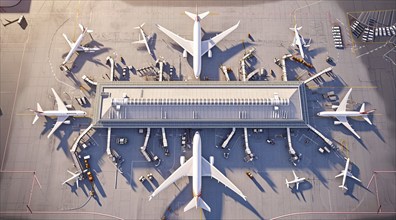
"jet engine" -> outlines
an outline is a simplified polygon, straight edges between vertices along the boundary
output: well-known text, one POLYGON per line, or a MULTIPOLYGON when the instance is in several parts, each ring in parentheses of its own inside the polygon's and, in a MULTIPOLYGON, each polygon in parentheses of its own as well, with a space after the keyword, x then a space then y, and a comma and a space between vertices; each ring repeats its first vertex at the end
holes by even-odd
POLYGON ((71 109, 74 107, 70 104, 69 104, 65 106, 67 107, 65 108, 71 109))
POLYGON ((212 51, 211 50, 212 49, 208 50, 208 58, 212 58, 212 51))
POLYGON ((336 105, 332 105, 331 107, 332 109, 336 109, 340 106, 336 105))
POLYGON ((62 123, 65 124, 69 125, 71 123, 70 120, 66 120, 62 123))
POLYGON ((180 159, 180 165, 183 165, 185 162, 185 156, 181 156, 180 159))
POLYGON ((187 58, 187 51, 185 49, 183 52, 183 58, 187 58))
POLYGON ((343 123, 339 121, 334 121, 334 125, 339 125, 343 123))
POLYGON ((210 156, 209 159, 210 164, 213 165, 214 165, 214 157, 212 156, 210 156))

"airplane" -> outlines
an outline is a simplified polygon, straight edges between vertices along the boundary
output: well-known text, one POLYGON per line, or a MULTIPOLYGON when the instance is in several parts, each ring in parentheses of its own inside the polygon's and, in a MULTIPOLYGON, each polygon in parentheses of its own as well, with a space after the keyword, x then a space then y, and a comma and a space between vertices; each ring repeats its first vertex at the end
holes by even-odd
POLYGON ((133 44, 137 44, 137 43, 141 44, 145 44, 146 47, 149 54, 152 55, 152 53, 149 46, 148 42, 150 41, 151 37, 152 36, 147 36, 144 31, 142 27, 143 27, 145 23, 144 23, 139 26, 133 28, 136 29, 140 29, 140 32, 143 39, 141 41, 140 38, 140 34, 139 36, 139 40, 134 42, 133 43, 133 44))
POLYGON ((193 56, 193 68, 194 76, 198 79, 200 75, 201 71, 201 65, 202 56, 206 53, 208 53, 208 57, 211 58, 212 54, 211 48, 213 47, 233 31, 239 26, 240 21, 235 25, 223 32, 208 40, 202 41, 201 32, 201 26, 200 21, 206 17, 210 12, 208 11, 200 14, 199 15, 197 11, 195 14, 185 11, 185 14, 194 20, 193 35, 193 41, 187 40, 161 26, 157 24, 156 26, 163 32, 180 45, 184 49, 183 53, 183 57, 186 58, 188 53, 193 56))
POLYGON ((81 174, 81 173, 77 171, 77 172, 74 173, 68 170, 67 171, 68 173, 72 175, 73 176, 63 182, 62 185, 66 184, 66 183, 75 179, 76 179, 76 184, 78 188, 79 186, 79 182, 81 174))
POLYGON ((206 210, 210 212, 211 208, 205 203, 201 197, 201 190, 202 176, 209 176, 218 180, 218 182, 222 182, 226 186, 228 187, 240 196, 246 201, 246 196, 225 176, 215 167, 213 166, 214 160, 213 156, 210 157, 210 163, 205 158, 201 157, 201 138, 198 131, 194 133, 193 142, 193 156, 189 160, 185 161, 185 157, 181 155, 180 160, 181 166, 158 187, 152 194, 149 198, 149 201, 160 192, 179 179, 185 176, 192 176, 193 194, 193 198, 187 205, 184 209, 184 213, 194 207, 197 208, 199 207, 206 210))
POLYGON ((308 47, 311 45, 307 44, 302 36, 303 35, 300 35, 298 31, 301 30, 302 26, 298 27, 295 24, 294 28, 288 28, 293 31, 294 31, 295 34, 294 39, 292 45, 293 46, 297 46, 299 49, 301 57, 304 59, 304 52, 303 47, 307 48, 308 47))
POLYGON ((65 65, 70 59, 72 55, 76 52, 94 52, 100 50, 100 48, 90 48, 82 46, 81 47, 81 43, 86 33, 92 33, 93 31, 86 28, 81 24, 79 24, 79 26, 82 32, 75 42, 70 41, 66 35, 66 34, 63 33, 63 36, 66 40, 70 47, 70 50, 64 60, 61 66, 62 71, 65 65))
POLYGON ((337 177, 343 176, 342 185, 338 186, 343 189, 348 190, 345 186, 346 177, 349 177, 354 179, 359 182, 361 182, 361 180, 354 176, 353 175, 350 171, 348 171, 350 159, 348 157, 347 159, 347 163, 346 161, 345 169, 339 174, 335 176, 335 178, 339 178, 337 177))
POLYGON ((369 114, 375 111, 375 109, 368 111, 365 110, 365 103, 363 103, 359 111, 347 111, 346 108, 348 98, 352 90, 352 87, 347 93, 343 99, 338 106, 332 106, 332 108, 336 108, 336 111, 324 111, 317 113, 318 116, 323 117, 333 117, 337 119, 334 123, 336 125, 342 124, 343 125, 348 129, 359 139, 361 139, 360 137, 351 126, 348 122, 347 117, 362 117, 365 121, 371 125, 372 125, 372 123, 368 117, 368 113, 369 114))
POLYGON ((35 116, 33 120, 32 124, 35 124, 39 117, 44 116, 53 117, 57 117, 57 120, 54 126, 47 137, 48 138, 63 124, 70 124, 70 120, 65 120, 69 117, 84 117, 86 114, 86 112, 79 110, 68 110, 67 106, 68 107, 72 107, 70 105, 66 106, 60 98, 53 88, 51 88, 56 100, 58 108, 58 110, 49 110, 43 111, 43 110, 38 102, 37 105, 37 110, 30 109, 27 109, 35 113, 35 116))
POLYGON ((296 185, 296 187, 297 191, 299 187, 299 183, 305 181, 305 178, 299 178, 296 174, 294 170, 292 170, 294 176, 294 180, 288 181, 286 178, 286 184, 288 188, 290 188, 290 184, 291 184, 295 183, 296 185))

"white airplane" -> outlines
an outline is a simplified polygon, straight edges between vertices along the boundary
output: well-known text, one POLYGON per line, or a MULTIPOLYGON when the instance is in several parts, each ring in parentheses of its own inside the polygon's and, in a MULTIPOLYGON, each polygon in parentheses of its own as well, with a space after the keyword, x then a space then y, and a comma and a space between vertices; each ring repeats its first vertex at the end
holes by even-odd
POLYGON ((188 53, 193 56, 193 71, 196 78, 198 79, 200 75, 201 71, 201 60, 202 60, 201 56, 208 52, 208 57, 211 58, 212 54, 211 48, 213 47, 238 27, 240 22, 223 32, 208 40, 202 41, 201 32, 201 26, 200 21, 206 17, 209 13, 209 11, 199 14, 197 13, 195 14, 185 11, 185 14, 189 16, 190 18, 194 20, 193 35, 193 41, 187 40, 161 26, 157 24, 156 26, 163 32, 171 38, 176 42, 184 49, 183 53, 183 57, 186 58, 188 53))
POLYGON ((346 178, 347 176, 354 179, 359 182, 361 182, 361 180, 354 176, 353 175, 350 171, 348 171, 350 159, 348 157, 347 160, 345 168, 342 172, 334 177, 337 178, 341 176, 343 176, 342 185, 338 186, 343 189, 348 190, 346 186, 345 188, 345 184, 346 178))
POLYGON ((337 119, 339 121, 334 121, 334 124, 337 125, 341 124, 343 125, 353 133, 356 137, 360 139, 360 137, 351 126, 348 122, 347 117, 362 117, 365 121, 371 125, 372 125, 372 123, 368 117, 368 113, 369 114, 375 111, 375 109, 369 111, 365 111, 365 103, 363 103, 359 111, 347 111, 346 108, 348 98, 352 90, 352 88, 351 88, 340 103, 339 106, 332 106, 332 108, 336 108, 336 111, 324 111, 317 113, 318 116, 323 117, 333 117, 337 119))
POLYGON ((216 179, 221 182, 243 198, 246 202, 246 196, 225 176, 215 167, 213 166, 214 160, 213 156, 210 157, 210 163, 205 158, 201 157, 201 138, 199 132, 197 131, 194 136, 193 141, 193 156, 188 160, 186 162, 184 156, 181 156, 180 159, 181 166, 158 187, 152 194, 149 199, 150 200, 160 192, 167 187, 181 178, 185 176, 192 176, 193 186, 193 198, 187 205, 184 209, 184 213, 194 207, 197 208, 199 207, 206 210, 210 212, 211 208, 201 199, 201 180, 202 176, 209 176, 216 179))
POLYGON ((60 98, 53 88, 51 88, 56 100, 58 108, 58 110, 49 110, 43 111, 39 103, 37 103, 37 110, 34 110, 29 108, 29 110, 35 113, 35 115, 34 119, 32 123, 33 125, 41 116, 56 117, 57 117, 57 120, 54 126, 47 137, 48 138, 63 124, 70 124, 70 121, 65 119, 71 116, 72 117, 84 117, 86 114, 86 112, 79 110, 68 110, 67 107, 60 98))
POLYGON ((145 44, 146 47, 149 54, 152 55, 152 53, 149 46, 148 42, 150 41, 151 36, 147 36, 142 28, 143 27, 145 23, 144 23, 137 27, 134 27, 134 29, 140 29, 140 32, 143 39, 141 41, 140 38, 140 34, 139 36, 139 40, 134 42, 133 43, 133 44, 137 44, 137 43, 141 44, 145 44))
POLYGON ((296 174, 294 170, 292 170, 294 176, 294 180, 290 181, 289 182, 286 178, 286 184, 288 188, 290 188, 290 184, 294 184, 292 183, 296 184, 296 188, 298 191, 299 185, 299 183, 305 181, 305 178, 299 178, 296 174))
POLYGON ((70 50, 62 64, 62 66, 66 64, 70 59, 75 52, 94 52, 100 49, 98 48, 90 48, 82 46, 81 47, 81 43, 86 33, 92 33, 93 31, 86 28, 81 24, 79 24, 79 26, 82 32, 75 42, 70 41, 66 35, 66 34, 63 33, 63 36, 66 40, 70 47, 70 50))
POLYGON ((79 186, 79 179, 81 175, 81 173, 77 171, 77 172, 74 173, 68 170, 67 171, 68 173, 72 175, 72 177, 71 177, 62 183, 62 185, 66 184, 66 183, 75 179, 76 179, 76 184, 78 188, 79 186))
POLYGON ((299 49, 301 57, 304 59, 304 52, 303 47, 307 48, 308 47, 311 45, 307 44, 302 36, 303 35, 300 35, 298 31, 303 27, 299 26, 301 27, 297 27, 297 25, 295 25, 294 28, 288 28, 293 31, 294 31, 295 34, 294 39, 292 45, 293 46, 297 46, 299 49))

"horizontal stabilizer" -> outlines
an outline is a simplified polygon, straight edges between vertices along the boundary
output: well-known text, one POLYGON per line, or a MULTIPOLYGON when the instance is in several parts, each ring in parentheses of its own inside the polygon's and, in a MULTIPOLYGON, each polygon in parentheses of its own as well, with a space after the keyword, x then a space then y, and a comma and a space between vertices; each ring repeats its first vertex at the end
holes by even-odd
POLYGON ((40 117, 36 114, 33 120, 32 124, 35 124, 36 122, 39 118, 40 117))
MULTIPOLYGON (((197 16, 198 15, 185 11, 185 14, 191 18, 191 19, 195 21, 197 16)), ((209 15, 210 12, 208 11, 200 14, 198 14, 199 20, 205 19, 204 18, 208 15, 209 15)))
POLYGON ((343 185, 340 185, 339 188, 341 188, 345 190, 348 190, 348 188, 343 185))
POLYGON ((368 117, 368 115, 364 115, 363 118, 365 121, 371 125, 372 125, 372 123, 368 117))
POLYGON ((79 24, 79 26, 82 32, 84 32, 86 30, 87 33, 93 33, 93 30, 89 30, 85 28, 82 24, 79 24))
POLYGON ((295 24, 295 27, 291 28, 289 28, 290 30, 294 31, 298 30, 297 31, 301 30, 302 26, 298 27, 297 28, 295 24))
POLYGON ((145 40, 140 40, 132 42, 134 44, 145 44, 145 40))
POLYGON ((29 108, 29 111, 31 111, 35 113, 35 116, 33 120, 32 124, 35 124, 39 118, 39 115, 37 114, 43 113, 43 111, 39 103, 37 103, 37 110, 34 110, 29 108))
POLYGON ((365 103, 362 103, 361 107, 359 111, 360 113, 364 113, 365 111, 365 103))
POLYGON ((134 29, 138 29, 142 28, 145 24, 146 23, 143 23, 139 26, 134 27, 134 29))
POLYGON ((39 103, 37 103, 37 111, 41 113, 43 112, 43 110, 39 103))
POLYGON ((194 197, 187 205, 184 209, 184 213, 185 212, 195 207, 196 208, 200 207, 201 208, 207 210, 209 212, 211 212, 211 208, 199 197, 194 197))

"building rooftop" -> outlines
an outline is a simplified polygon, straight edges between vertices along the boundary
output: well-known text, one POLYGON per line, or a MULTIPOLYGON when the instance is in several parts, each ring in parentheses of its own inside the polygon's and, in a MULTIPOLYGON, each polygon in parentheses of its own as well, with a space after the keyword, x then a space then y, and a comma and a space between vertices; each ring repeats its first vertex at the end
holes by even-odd
POLYGON ((94 116, 95 127, 226 127, 304 127, 307 123, 305 97, 305 89, 300 82, 260 82, 247 84, 239 82, 170 82, 132 83, 115 82, 98 84, 97 94, 101 94, 97 97, 97 110, 94 116))

